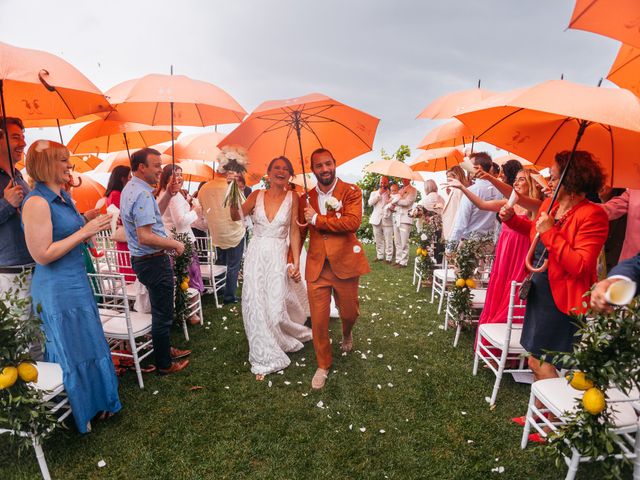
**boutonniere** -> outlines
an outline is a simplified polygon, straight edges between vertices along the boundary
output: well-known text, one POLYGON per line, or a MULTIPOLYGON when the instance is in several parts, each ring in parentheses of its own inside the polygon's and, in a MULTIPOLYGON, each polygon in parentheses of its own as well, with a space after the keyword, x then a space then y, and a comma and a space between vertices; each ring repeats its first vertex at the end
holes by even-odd
POLYGON ((325 201, 325 205, 327 212, 335 212, 339 211, 342 207, 342 202, 338 201, 335 197, 332 196, 325 201))

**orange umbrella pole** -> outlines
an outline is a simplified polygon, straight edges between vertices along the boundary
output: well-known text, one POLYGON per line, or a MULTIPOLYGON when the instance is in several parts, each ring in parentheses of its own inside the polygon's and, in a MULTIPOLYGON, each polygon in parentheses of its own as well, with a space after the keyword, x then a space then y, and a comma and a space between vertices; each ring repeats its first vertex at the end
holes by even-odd
MULTIPOLYGON (((556 200, 569 167, 572 162, 574 154, 583 135, 589 123, 582 119, 579 123, 579 127, 574 145, 566 165, 563 170, 552 197, 552 198, 546 214, 550 214, 553 206, 556 200)), ((540 259, 537 266, 533 266, 532 262, 540 235, 537 233, 532 242, 529 250, 525 259, 525 265, 528 270, 535 273, 543 272, 547 269, 548 263, 548 259, 544 259, 540 266, 540 259)), ((546 254, 546 248, 542 255, 546 254)))
POLYGON ((60 124, 59 119, 56 119, 56 122, 59 135, 61 145, 62 144, 64 144, 63 138, 61 130, 61 128, 60 124))
POLYGON ((2 128, 4 132, 4 137, 7 150, 9 166, 9 174, 12 180, 14 180, 14 167, 9 140, 8 128, 6 118, 6 111, 5 106, 3 85, 3 81, 4 80, 0 79, 0 105, 2 112, 2 128))

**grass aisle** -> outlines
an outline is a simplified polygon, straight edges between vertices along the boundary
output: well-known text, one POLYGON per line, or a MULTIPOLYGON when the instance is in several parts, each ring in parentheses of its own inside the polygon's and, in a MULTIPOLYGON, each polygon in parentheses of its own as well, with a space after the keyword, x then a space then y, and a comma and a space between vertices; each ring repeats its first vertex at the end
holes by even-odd
MULTIPOLYGON (((268 479, 276 478, 469 479, 544 479, 564 477, 565 471, 556 469, 551 461, 530 448, 522 452, 519 447, 521 430, 508 420, 525 413, 529 389, 506 378, 500 391, 496 411, 490 411, 484 397, 490 394, 494 377, 486 370, 472 377, 472 332, 465 332, 457 349, 452 348, 453 332, 441 330, 442 320, 429 302, 426 289, 417 294, 411 286, 411 272, 375 263, 372 272, 361 280, 361 317, 354 331, 354 354, 337 356, 325 390, 315 393, 309 387, 316 366, 311 343, 292 357, 292 365, 281 375, 270 375, 265 382, 255 382, 246 361, 248 353, 239 306, 216 310, 211 297, 205 299, 205 327, 192 327, 192 365, 183 373, 166 377, 145 376, 145 390, 138 389, 133 372, 121 379, 122 413, 104 423, 95 423, 91 435, 81 436, 74 429, 59 432, 44 445, 53 478, 151 478, 158 479, 237 478, 268 479), (100 460, 107 462, 104 468, 96 467, 100 460), (491 470, 503 466, 502 474, 491 470)), ((0 479, 39 478, 38 469, 32 450, 19 459, 9 453, 6 436, 0 436, 0 479)), ((332 321, 334 355, 339 351, 340 325, 332 321)), ((581 478, 589 478, 591 467, 581 466, 581 478)), ((180 347, 185 344, 177 329, 173 336, 180 347)))

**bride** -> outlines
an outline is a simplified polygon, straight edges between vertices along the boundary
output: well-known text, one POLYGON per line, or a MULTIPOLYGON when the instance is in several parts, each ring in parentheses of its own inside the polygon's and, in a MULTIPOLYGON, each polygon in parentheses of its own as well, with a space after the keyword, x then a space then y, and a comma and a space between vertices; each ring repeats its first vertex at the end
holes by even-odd
POLYGON ((271 161, 267 170, 270 186, 268 190, 253 191, 240 208, 231 206, 231 219, 238 220, 243 216, 250 216, 253 224, 253 235, 249 243, 244 262, 244 279, 242 291, 242 315, 250 350, 249 357, 251 369, 257 380, 263 380, 265 375, 284 369, 291 363, 285 352, 294 352, 303 348, 303 343, 312 339, 311 329, 305 326, 308 301, 300 273, 300 233, 296 223, 298 216, 298 197, 288 189, 289 180, 293 175, 292 163, 285 157, 278 157, 271 161), (293 264, 287 264, 288 238, 291 245, 293 264))

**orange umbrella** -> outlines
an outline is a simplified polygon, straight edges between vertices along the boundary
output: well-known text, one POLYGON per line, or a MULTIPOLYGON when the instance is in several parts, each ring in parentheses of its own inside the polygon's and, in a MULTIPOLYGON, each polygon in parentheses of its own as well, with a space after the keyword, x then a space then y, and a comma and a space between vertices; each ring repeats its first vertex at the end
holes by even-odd
POLYGON ((447 119, 465 111, 468 107, 494 95, 494 92, 486 90, 480 88, 480 82, 478 82, 478 88, 454 92, 440 97, 431 103, 421 111, 417 118, 434 119, 447 119))
POLYGON ((73 184, 79 186, 72 187, 70 192, 72 197, 79 212, 83 213, 94 208, 97 201, 101 198, 103 198, 106 190, 103 186, 88 176, 77 172, 72 172, 73 184))
POLYGON ((415 171, 406 163, 392 159, 390 160, 380 160, 367 165, 363 170, 367 172, 377 173, 385 176, 402 178, 414 180, 424 181, 420 174, 415 171))
POLYGON ((78 173, 85 173, 93 170, 97 167, 102 163, 101 159, 95 156, 91 155, 71 155, 69 159, 70 162, 73 166, 74 171, 78 173))
POLYGON ((521 89, 492 97, 477 105, 471 110, 456 116, 476 133, 476 139, 487 142, 528 159, 534 164, 544 167, 553 165, 557 151, 572 150, 578 138, 580 149, 590 151, 599 161, 608 175, 609 185, 632 188, 640 188, 640 164, 637 153, 637 147, 640 143, 640 100, 628 90, 586 86, 563 80, 551 80, 527 89, 521 89))
MULTIPOLYGON (((180 136, 174 146, 176 159, 182 159, 215 161, 220 149, 216 146, 224 139, 225 134, 214 132, 207 132, 203 133, 199 133, 180 136)), ((167 154, 171 154, 171 148, 170 146, 163 152, 167 154)))
MULTIPOLYGON (((45 52, 21 48, 0 42, 0 108, 3 120, 7 116, 18 116, 27 123, 59 119, 75 119, 90 114, 110 111, 111 107, 101 91, 77 69, 61 58, 45 52)), ((6 124, 1 126, 6 132, 6 124)))
POLYGON ((454 166, 460 164, 464 161, 464 156, 462 152, 459 148, 447 147, 437 148, 427 150, 423 152, 413 161, 408 164, 412 170, 417 171, 436 172, 441 171, 445 171, 454 166))
POLYGON ((335 100, 323 94, 313 93, 305 96, 291 99, 267 101, 258 106, 243 123, 226 136, 218 147, 237 144, 247 148, 250 159, 249 173, 261 176, 265 173, 270 160, 277 156, 283 155, 293 160, 296 165, 301 165, 301 172, 305 174, 305 166, 309 166, 309 155, 317 148, 325 148, 331 151, 338 165, 371 150, 379 119, 335 100))
POLYGON ((574 9, 568 28, 583 30, 603 35, 640 48, 640 3, 636 0, 577 0, 574 9))
MULTIPOLYGON (((90 123, 81 128, 68 143, 69 150, 74 153, 107 153, 145 147, 172 139, 172 133, 165 127, 157 127, 119 120, 117 116, 111 115, 108 120, 101 119, 90 123)), ((174 129, 173 138, 177 138, 180 132, 174 129)))
POLYGON ((297 186, 304 187, 306 181, 306 183, 309 188, 314 188, 317 183, 315 176, 307 173, 303 180, 303 174, 298 174, 293 177, 290 181, 297 186))
MULTIPOLYGON (((109 173, 118 166, 125 166, 130 167, 131 165, 129 152, 125 151, 111 153, 106 160, 96 167, 95 172, 98 173, 109 173)), ((161 154, 161 160, 163 165, 171 164, 172 160, 171 155, 161 154)), ((132 154, 139 149, 135 149, 130 152, 132 154)))
POLYGON ((198 182, 210 181, 214 176, 213 168, 200 161, 192 160, 186 160, 179 163, 179 166, 182 170, 182 174, 190 183, 191 181, 198 182))
POLYGON ((435 148, 448 147, 454 147, 460 145, 466 146, 468 144, 472 144, 474 140, 473 134, 469 128, 457 119, 454 119, 449 122, 439 126, 430 131, 420 142, 417 148, 427 150, 435 148))
POLYGON ((607 79, 621 87, 632 91, 636 96, 640 96, 640 48, 636 48, 628 45, 623 44, 620 49, 616 58, 607 76, 607 79))
POLYGON ((493 159, 495 163, 501 166, 508 161, 513 159, 519 161, 523 167, 527 168, 532 167, 536 168, 531 162, 517 155, 511 154, 507 154, 493 159))

